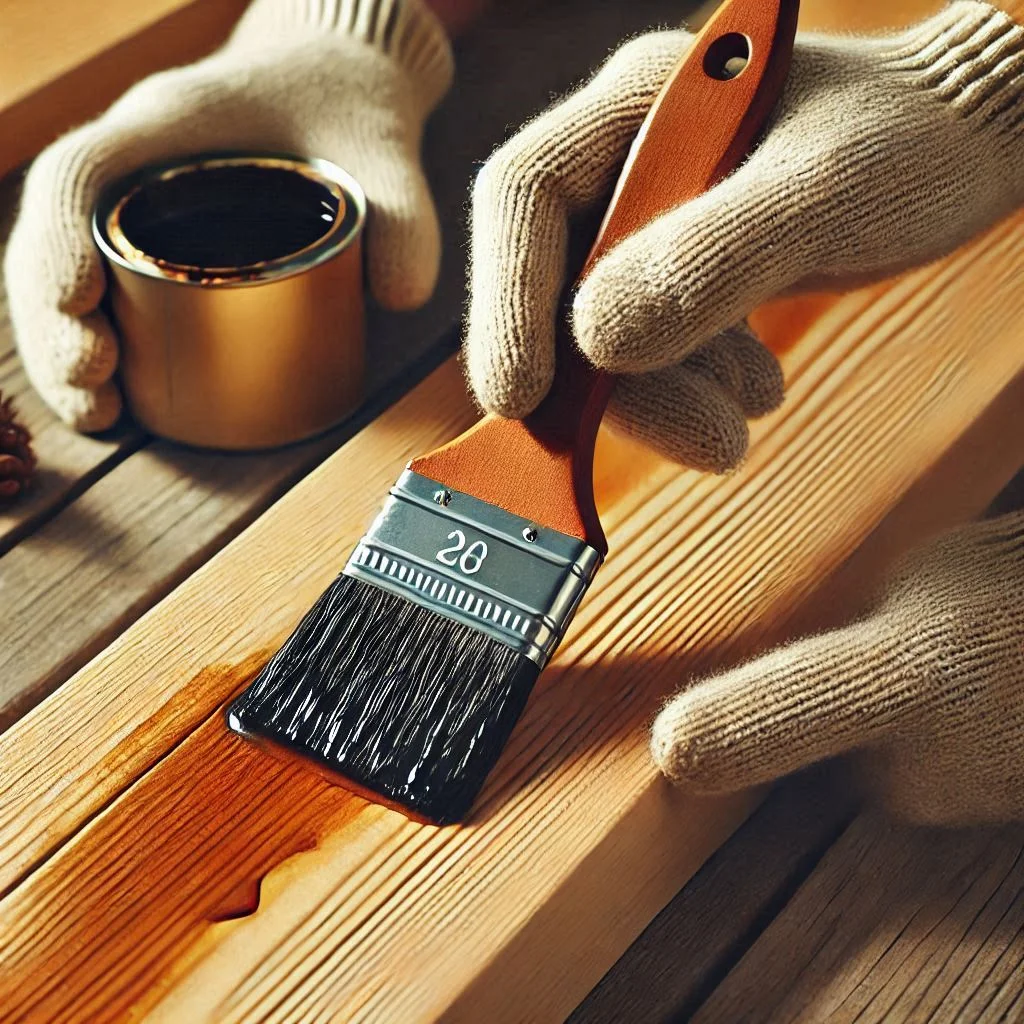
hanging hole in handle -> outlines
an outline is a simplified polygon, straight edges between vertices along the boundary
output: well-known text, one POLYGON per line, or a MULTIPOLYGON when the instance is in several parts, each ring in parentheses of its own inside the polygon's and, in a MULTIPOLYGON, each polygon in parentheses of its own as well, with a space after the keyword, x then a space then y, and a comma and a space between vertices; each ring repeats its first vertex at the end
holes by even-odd
POLYGON ((713 41, 706 51, 703 63, 704 72, 710 77, 717 80, 726 81, 738 77, 748 65, 751 53, 751 43, 749 38, 742 33, 732 32, 724 35, 713 41))

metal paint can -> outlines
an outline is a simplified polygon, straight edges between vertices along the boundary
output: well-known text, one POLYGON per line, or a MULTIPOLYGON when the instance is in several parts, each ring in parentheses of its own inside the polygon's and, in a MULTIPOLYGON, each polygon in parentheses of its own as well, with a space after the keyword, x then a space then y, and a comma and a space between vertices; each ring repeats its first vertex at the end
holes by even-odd
POLYGON ((140 423, 158 435, 197 446, 224 449, 258 449, 282 445, 318 434, 345 418, 362 400, 365 346, 361 239, 367 207, 362 189, 350 175, 329 161, 280 155, 235 153, 202 155, 140 170, 103 191, 93 218, 93 237, 109 263, 108 300, 121 342, 120 377, 128 405, 140 423))

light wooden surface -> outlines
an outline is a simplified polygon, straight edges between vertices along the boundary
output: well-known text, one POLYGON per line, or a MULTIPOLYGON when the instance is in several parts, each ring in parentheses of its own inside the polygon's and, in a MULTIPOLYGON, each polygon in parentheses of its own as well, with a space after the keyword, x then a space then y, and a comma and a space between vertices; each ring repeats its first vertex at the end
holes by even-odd
POLYGON ((107 0, 103 3, 82 3, 75 0, 1 0, 0 5, 0 37, 3 41, 3 59, 0 63, 0 175, 28 159, 67 129, 100 113, 129 86, 149 72, 189 62, 211 51, 228 33, 249 0, 107 0))
MULTIPOLYGON (((397 836, 391 852, 398 858, 411 853, 412 859, 388 877, 388 892, 349 879, 350 914, 336 904, 312 912, 307 926, 326 925, 326 946, 316 935, 303 962, 312 973, 295 978, 295 988, 277 987, 284 1009, 307 993, 313 999, 331 997, 330 970, 339 944, 365 958, 373 948, 361 945, 374 921, 388 920, 389 903, 406 897, 411 877, 434 880, 430 870, 440 864, 448 830, 413 850, 404 833, 386 828, 390 814, 370 823, 365 810, 345 822, 354 802, 337 805, 338 793, 261 759, 227 756, 215 713, 208 715, 214 696, 242 685, 264 652, 253 651, 253 662, 233 663, 237 648, 248 648, 247 630, 261 631, 263 614, 282 632, 279 607, 258 608, 249 624, 231 614, 240 608, 231 602, 216 610, 213 596, 202 608, 224 624, 222 662, 206 666, 191 683, 180 658, 193 658, 193 669, 205 661, 188 626, 168 634, 157 651, 134 650, 133 662, 146 682, 149 703, 138 704, 134 685, 117 694, 109 692, 121 677, 96 672, 108 662, 102 661, 70 683, 67 731, 48 735, 49 711, 40 710, 30 731, 19 733, 24 772, 14 784, 0 772, 0 821, 6 823, 0 846, 14 840, 2 890, 10 892, 0 906, 3 921, 18 921, 10 944, 0 950, 0 1007, 14 978, 7 968, 7 952, 17 944, 16 964, 33 966, 30 993, 59 1001, 47 979, 58 965, 68 962, 66 980, 77 993, 91 981, 100 986, 119 978, 114 1008, 151 981, 159 979, 157 990, 146 993, 147 1004, 168 991, 189 994, 204 970, 239 979, 239 1006, 268 1006, 274 997, 259 997, 281 977, 281 958, 259 957, 259 944, 278 928, 298 887, 315 903, 303 880, 340 899, 341 889, 332 888, 330 871, 358 860, 364 873, 376 862, 371 855, 360 861, 360 851, 385 834, 397 836), (320 847, 273 871, 263 894, 263 909, 253 917, 211 925, 208 920, 244 913, 254 903, 253 879, 284 855, 320 841, 320 847), (195 877, 173 865, 168 884, 153 866, 173 859, 210 865, 195 877), (103 715, 112 716, 106 727, 121 730, 92 758, 89 747, 103 731, 103 715), (330 844, 335 833, 359 839, 340 855, 330 844), (91 949, 93 925, 101 937, 97 960, 90 964, 83 942, 91 949), (81 858, 92 850, 106 866, 95 872, 81 858), (80 892, 58 881, 66 867, 80 883, 80 892), (138 941, 119 944, 115 933, 124 924, 138 941), (226 802, 218 781, 237 781, 237 789, 226 802), (246 987, 240 979, 253 961, 261 965, 246 987), (164 900, 174 901, 174 912, 159 917, 152 906, 165 907, 164 900), (223 819, 225 806, 239 809, 230 826, 223 819), (49 928, 64 945, 46 944, 49 928), (56 896, 46 891, 47 879, 57 884, 56 896), (158 936, 151 953, 144 949, 152 936, 158 936), (91 699, 86 679, 96 685, 91 699), (179 772, 181 789, 171 783, 179 772)), ((959 834, 958 845, 983 853, 950 861, 961 866, 953 876, 929 859, 932 836, 902 832, 892 841, 885 824, 874 817, 855 820, 857 841, 831 842, 848 817, 849 807, 831 788, 810 791, 800 779, 784 787, 712 859, 577 1012, 578 1020, 677 1020, 707 1003, 706 1020, 715 1007, 739 1009, 754 1020, 765 1018, 777 1006, 788 1012, 798 1003, 843 1021, 867 1003, 867 1017, 891 1005, 890 1019, 914 1019, 934 1010, 936 1019, 973 1018, 987 1005, 992 1015, 1014 1005, 1016 889, 1012 870, 1009 883, 994 887, 986 875, 992 853, 1005 864, 1013 855, 1013 832, 988 848, 981 832, 959 834), (991 893, 983 914, 999 920, 993 929, 959 926, 956 907, 969 904, 976 890, 991 893), (831 949, 822 958, 803 935, 819 915, 832 913, 831 949), (901 958, 915 942, 917 954, 875 970, 876 954, 885 938, 898 933, 901 958), (922 1002, 899 996, 899 988, 924 961, 923 981, 907 991, 925 992, 922 1002), (863 892, 865 905, 833 903, 836 877, 845 879, 845 894, 863 892), (765 971, 778 972, 779 980, 763 1003, 758 997, 765 971), (914 930, 914 919, 923 915, 941 923, 925 936, 914 930), (896 883, 883 885, 889 857, 900 866, 896 883), (664 947, 678 944, 677 971, 664 947), (830 872, 832 884, 818 879, 818 870, 830 872), (864 850, 877 847, 878 856, 864 857, 864 850), (950 893, 960 893, 949 913, 950 893), (928 864, 927 870, 913 871, 914 863, 928 864)), ((46 464, 67 467, 44 478, 45 501, 23 517, 12 516, 0 529, 12 548, 0 564, 0 602, 21 612, 20 588, 11 587, 11 566, 18 563, 42 582, 31 601, 34 615, 6 620, 0 653, 25 640, 24 623, 31 622, 31 651, 6 663, 0 679, 39 660, 39 672, 23 674, 31 694, 22 708, 62 681, 106 640, 122 631, 171 586, 220 547, 304 472, 303 455, 289 469, 271 468, 265 481, 256 465, 242 465, 235 476, 233 460, 187 452, 142 439, 140 447, 129 449, 122 438, 87 441, 76 451, 69 435, 53 424, 40 407, 34 414, 36 427, 46 435, 46 464)), ((602 830, 580 814, 593 787, 574 775, 564 818, 575 842, 596 842, 573 864, 571 880, 555 896, 550 885, 526 907, 492 944, 472 951, 490 964, 456 1008, 486 1011, 478 992, 509 983, 516 997, 530 988, 515 982, 539 935, 570 948, 574 962, 547 966, 551 972, 564 968, 581 996, 586 974, 594 981, 628 939, 672 893, 664 877, 630 879, 628 854, 640 839, 624 827, 608 830, 598 842, 592 833, 602 830), (578 902, 592 914, 598 904, 612 916, 611 935, 597 950, 587 945, 610 926, 578 912, 578 902), (637 885, 648 886, 643 904, 622 906, 637 885), (545 895, 549 897, 530 928, 522 921, 545 895), (624 877, 628 883, 625 894, 616 893, 624 877)), ((1020 460, 1022 393, 1018 377, 931 470, 918 479, 831 582, 819 588, 783 629, 792 630, 840 619, 862 600, 865 586, 910 538, 937 530, 946 521, 975 515, 1020 460), (992 438, 1007 439, 1004 445, 993 447, 992 438)), ((999 293, 1021 269, 1019 244, 986 247, 984 263, 953 267, 955 286, 947 294, 941 286, 851 297, 838 304, 826 299, 781 304, 761 317, 761 326, 778 341, 806 326, 838 338, 863 331, 861 342, 843 341, 860 350, 877 329, 890 358, 893 345, 903 345, 910 360, 948 327, 963 338, 971 330, 984 342, 1019 347, 1014 325, 1021 315, 1017 296, 999 293)), ((505 77, 505 92, 516 82, 520 99, 536 107, 553 90, 561 92, 578 72, 569 71, 563 85, 551 84, 571 56, 591 61, 642 21, 671 21, 672 12, 653 13, 653 6, 565 4, 531 9, 531 16, 549 19, 538 29, 535 22, 509 43, 516 59, 502 72, 503 47, 489 49, 485 39, 468 50, 471 74, 463 77, 458 118, 434 122, 432 147, 443 159, 472 160, 470 139, 497 139, 521 117, 510 102, 507 121, 484 116, 494 105, 473 95, 483 81, 505 77), (582 14, 592 18, 592 49, 582 53, 578 46, 582 14), (532 56, 531 74, 514 74, 532 56), (484 72, 474 80, 472 67, 484 72)), ((524 738, 510 767, 503 766, 503 789, 491 795, 499 809, 542 762, 540 787, 567 771, 565 759, 578 759, 577 771, 615 772, 620 754, 616 742, 594 719, 609 712, 609 695, 630 699, 609 671, 567 679, 569 708, 552 702, 548 681, 530 711, 534 731, 524 738), (580 718, 583 730, 556 737, 558 724, 580 718), (590 704, 596 686, 599 700, 590 704)), ((409 327, 407 342, 428 361, 436 329, 459 307, 462 268, 448 264, 439 307, 409 327)), ((411 903, 409 911, 422 910, 420 918, 403 922, 404 938, 413 937, 428 957, 431 940, 464 939, 474 928, 488 931, 489 918, 430 931, 438 909, 411 903)), ((489 813, 474 841, 453 850, 470 886, 479 882, 480 847, 495 835, 489 813)), ((933 401, 941 406, 944 392, 956 392, 972 374, 971 358, 991 358, 985 349, 971 356, 955 353, 948 380, 932 379, 933 401)), ((909 21, 908 3, 856 5, 855 16, 895 24, 909 21)), ((834 499, 822 514, 846 520, 827 527, 842 534, 860 512, 859 481, 853 476, 854 505, 834 499)), ((766 586, 781 600, 793 594, 779 583, 780 563, 769 557, 764 578, 750 577, 755 596, 766 586)), ((715 532, 704 549, 694 548, 686 567, 704 566, 712 578, 718 554, 710 549, 722 536, 715 532)), ((512 875, 543 889, 543 868, 526 857, 509 868, 512 875)), ((804 12, 820 23, 840 9, 838 0, 804 0, 804 12)), ((0 342, 0 376, 23 384, 7 336, 6 348, 0 342)), ((463 194, 453 188, 441 205, 446 224, 457 221, 463 194)), ((95 989, 84 990, 80 1019, 109 1019, 113 1012, 96 1013, 95 989)), ((389 991, 364 988, 363 1016, 370 1016, 389 991)), ((718 637, 738 608, 723 600, 724 619, 712 617, 707 628, 718 637)), ((662 841, 649 809, 629 819, 635 830, 649 829, 662 841)), ((702 639, 698 628, 686 634, 689 654, 679 670, 686 672, 702 639)), ((680 611, 669 602, 661 617, 654 614, 645 636, 680 611)), ((444 900, 449 890, 429 884, 416 899, 444 900)), ((117 659, 124 658, 140 634, 133 631, 124 637, 117 659)), ((625 685, 640 673, 640 666, 624 658, 625 685)), ((912 428, 926 430, 939 410, 929 403, 929 414, 912 428)), ((543 789, 521 795, 525 807, 542 800, 543 789)), ((605 482, 606 501, 621 502, 626 497, 605 482)), ((787 370, 802 374, 795 349, 788 357, 787 370)), ((0 758, 8 754, 14 733, 0 739, 0 758)), ((401 961, 389 971, 391 984, 401 984, 401 961)), ((688 822, 667 822, 670 841, 688 822)), ((305 578, 298 582, 310 600, 317 587, 305 578)), ((868 392, 883 392, 890 386, 883 375, 868 392)), ((594 654, 607 652, 609 640, 595 642, 594 654)), ((693 586, 682 590, 681 601, 693 600, 693 586)), ((890 499, 895 500, 903 482, 895 481, 890 499)), ((615 604, 608 606, 603 619, 614 617, 615 604)), ((514 829, 525 832, 530 825, 516 821, 514 829)), ((209 638, 216 624, 198 630, 209 638)), ((280 957, 295 952, 283 942, 280 957)), ((487 913, 476 902, 467 912, 487 913)), ((387 358, 401 351, 397 339, 387 358)), ((418 971, 430 970, 422 961, 413 964, 418 971)), ((798 473, 815 471, 813 461, 798 473)), ((664 577, 652 586, 671 586, 664 577)), ((289 908, 299 918, 304 906, 289 908)), ((976 392, 967 404, 981 402, 976 392)), ((44 1012, 33 1019, 52 1020, 44 1012)))
MULTIPOLYGON (((764 332, 782 349, 790 394, 785 408, 758 425, 748 465, 724 481, 679 471, 638 448, 604 438, 597 489, 613 552, 565 645, 542 681, 469 827, 440 829, 416 825, 252 752, 225 734, 218 711, 330 580, 404 460, 470 422, 459 372, 449 363, 332 457, 88 666, 0 738, 0 762, 13 767, 0 807, 0 878, 12 890, 0 906, 0 935, 5 935, 0 1003, 50 1016, 144 1003, 161 1019, 226 1020, 322 1011, 365 1019, 554 1019, 564 1017, 742 816, 751 798, 697 803, 657 779, 646 753, 646 726, 662 695, 692 673, 736 659, 778 637, 786 620, 991 404, 1024 364, 1024 351, 1011 343, 1024 302, 1014 284, 1024 266, 1024 219, 1003 224, 969 251, 885 288, 821 305, 800 339, 784 336, 780 319, 762 318, 764 332), (235 909, 262 876, 260 910, 231 923, 209 923, 235 909), (81 950, 49 970, 55 949, 81 950)), ((1020 463, 1024 441, 1018 433, 1003 446, 1004 478, 1020 463)), ((918 518, 902 509, 902 547, 919 538, 918 518)), ((918 514, 936 525, 934 494, 918 514)))

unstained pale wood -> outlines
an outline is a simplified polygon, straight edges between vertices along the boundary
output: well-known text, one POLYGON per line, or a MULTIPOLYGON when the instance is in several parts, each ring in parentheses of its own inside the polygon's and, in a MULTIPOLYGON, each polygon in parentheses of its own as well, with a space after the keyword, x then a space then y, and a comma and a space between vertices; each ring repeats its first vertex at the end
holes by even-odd
MULTIPOLYGON (((680 471, 633 445, 604 436, 599 453, 597 490, 613 553, 529 707, 467 828, 421 826, 266 760, 248 761, 268 796, 254 799, 240 760, 253 756, 227 744, 217 710, 248 678, 330 580, 405 459, 463 427, 472 416, 457 367, 450 363, 349 443, 74 678, 0 738, 0 763, 11 767, 0 797, 0 877, 9 894, 0 905, 0 1003, 45 1018, 134 1010, 172 1021, 303 1018, 321 1012, 361 1020, 550 1020, 563 1018, 746 812, 754 796, 699 802, 669 788, 650 765, 646 726, 664 694, 698 671, 730 663, 782 635, 784 623, 993 403, 1024 362, 1014 336, 1024 304, 1016 284, 1024 263, 1024 219, 1003 224, 967 251, 885 288, 817 306, 797 339, 763 325, 783 356, 790 394, 784 409, 756 425, 749 463, 725 480, 680 471), (221 919, 249 909, 262 876, 259 910, 231 921, 221 919)), ((902 547, 916 541, 915 517, 903 510, 902 547)), ((1021 435, 1003 438, 1007 462, 1020 457, 1021 435)), ((922 515, 935 524, 934 495, 922 515)))
POLYGON ((0 36, 3 40, 4 59, 0 68, 0 175, 26 161, 65 130, 97 115, 131 84, 153 71, 189 62, 209 52, 226 37, 249 0, 147 0, 146 4, 124 0, 108 0, 101 4, 81 3, 74 0, 4 0, 0 5, 0 36))

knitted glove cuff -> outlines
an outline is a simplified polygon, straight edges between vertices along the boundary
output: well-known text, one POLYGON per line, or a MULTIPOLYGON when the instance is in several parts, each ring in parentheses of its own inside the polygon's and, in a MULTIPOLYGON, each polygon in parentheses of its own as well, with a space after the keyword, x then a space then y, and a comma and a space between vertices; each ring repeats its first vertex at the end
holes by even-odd
POLYGON ((1024 196, 1024 29, 1006 13, 978 0, 957 0, 936 15, 894 38, 892 48, 885 56, 885 62, 894 72, 913 76, 919 85, 943 100, 1004 151, 1012 191, 1019 202, 1024 196))
POLYGON ((426 111, 433 109, 450 87, 454 73, 454 61, 449 41, 443 25, 423 0, 255 0, 240 20, 228 44, 231 49, 265 45, 269 42, 296 34, 334 35, 362 42, 384 53, 403 69, 416 85, 416 92, 426 111))

